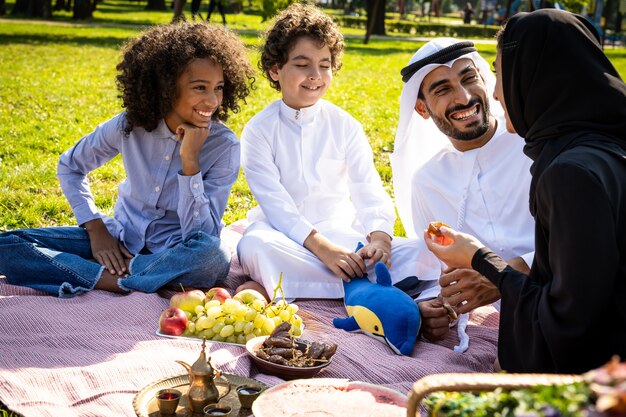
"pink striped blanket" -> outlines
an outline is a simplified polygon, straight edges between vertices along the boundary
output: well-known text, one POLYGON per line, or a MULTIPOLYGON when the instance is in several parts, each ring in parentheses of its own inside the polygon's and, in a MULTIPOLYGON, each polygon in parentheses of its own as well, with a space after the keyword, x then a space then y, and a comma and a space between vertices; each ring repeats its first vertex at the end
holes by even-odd
MULTIPOLYGON (((60 417, 135 416, 131 400, 142 387, 162 378, 183 374, 185 370, 174 361, 181 360, 191 363, 199 356, 200 343, 190 340, 162 338, 155 334, 159 315, 167 305, 171 291, 154 294, 135 293, 120 295, 95 291, 70 299, 59 299, 31 289, 13 286, 0 276, 0 401, 10 409, 27 417, 50 416, 60 417)), ((362 334, 344 332, 332 327, 332 318, 345 316, 345 310, 340 300, 308 300, 296 302, 305 323, 304 338, 338 343, 339 348, 332 364, 320 373, 319 377, 343 378, 383 385, 406 393, 417 379, 430 374, 446 372, 492 372, 496 352, 498 313, 492 308, 482 308, 472 314, 467 330, 470 337, 470 348, 463 354, 454 353, 451 348, 459 342, 454 331, 440 344, 419 340, 412 357, 397 356, 386 346, 362 334)), ((218 343, 209 343, 208 348, 212 364, 223 372, 251 377, 270 385, 282 382, 280 378, 260 373, 242 347, 218 343)), ((232 288, 245 278, 235 256, 226 286, 232 288)), ((223 237, 234 248, 244 226, 236 223, 224 231, 223 237)))

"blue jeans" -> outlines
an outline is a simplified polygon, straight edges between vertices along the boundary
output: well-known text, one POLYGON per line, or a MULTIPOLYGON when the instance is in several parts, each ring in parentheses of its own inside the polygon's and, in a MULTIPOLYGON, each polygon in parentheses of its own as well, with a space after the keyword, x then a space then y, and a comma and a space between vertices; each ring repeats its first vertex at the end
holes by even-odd
MULTIPOLYGON (((41 290, 63 298, 71 297, 92 290, 101 276, 104 267, 92 260, 91 246, 87 232, 80 227, 53 227, 34 229, 20 229, 0 234, 0 272, 6 276, 9 283, 41 290)), ((136 290, 144 292, 154 292, 166 284, 175 285, 181 284, 188 288, 210 288, 218 281, 225 278, 229 270, 231 257, 229 248, 218 238, 199 231, 183 242, 160 253, 148 254, 139 254, 133 257, 129 266, 129 275, 118 280, 118 285, 125 290, 136 290)))

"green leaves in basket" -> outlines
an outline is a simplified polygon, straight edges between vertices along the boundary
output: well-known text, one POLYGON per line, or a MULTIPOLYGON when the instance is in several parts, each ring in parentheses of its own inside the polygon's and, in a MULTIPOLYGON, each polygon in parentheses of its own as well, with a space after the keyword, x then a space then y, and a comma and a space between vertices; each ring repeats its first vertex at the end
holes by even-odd
POLYGON ((425 399, 424 403, 429 411, 429 417, 582 417, 586 416, 584 410, 590 403, 591 392, 586 383, 578 383, 569 385, 555 386, 539 386, 527 389, 509 390, 497 389, 490 392, 475 393, 467 392, 438 392, 432 394, 425 399))

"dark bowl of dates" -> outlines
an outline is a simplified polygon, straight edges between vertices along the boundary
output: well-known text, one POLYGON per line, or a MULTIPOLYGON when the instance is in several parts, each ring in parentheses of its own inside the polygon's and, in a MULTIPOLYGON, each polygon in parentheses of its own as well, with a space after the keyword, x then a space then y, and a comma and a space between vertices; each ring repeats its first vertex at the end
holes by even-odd
POLYGON ((331 363, 332 357, 336 350, 336 345, 331 345, 321 342, 314 342, 312 343, 302 339, 292 339, 292 346, 272 346, 268 342, 271 336, 261 336, 249 340, 246 344, 247 351, 259 369, 264 373, 281 377, 286 380, 310 378, 316 375, 331 363), (317 358, 306 357, 306 354, 311 354, 317 358))

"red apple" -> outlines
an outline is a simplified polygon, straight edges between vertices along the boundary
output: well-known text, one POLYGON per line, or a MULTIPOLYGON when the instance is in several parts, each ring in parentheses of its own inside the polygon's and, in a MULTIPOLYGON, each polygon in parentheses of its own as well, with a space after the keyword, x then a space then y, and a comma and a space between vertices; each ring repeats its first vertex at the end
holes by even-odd
POLYGON ((231 296, 229 292, 224 288, 219 287, 215 287, 210 289, 210 290, 206 292, 206 301, 210 301, 214 299, 219 301, 219 302, 223 304, 224 300, 231 298, 231 296))
POLYGON ((184 311, 178 308, 168 308, 162 312, 159 321, 159 329, 161 333, 169 335, 179 336, 185 331, 188 320, 187 316, 184 311))
POLYGON ((171 297, 169 305, 170 308, 178 308, 182 310, 190 313, 195 314, 195 307, 199 305, 204 305, 205 301, 205 295, 203 291, 197 289, 195 290, 186 291, 181 293, 177 293, 171 297))

